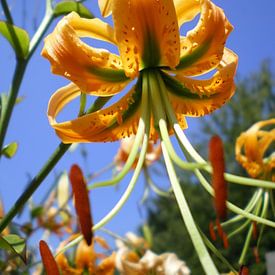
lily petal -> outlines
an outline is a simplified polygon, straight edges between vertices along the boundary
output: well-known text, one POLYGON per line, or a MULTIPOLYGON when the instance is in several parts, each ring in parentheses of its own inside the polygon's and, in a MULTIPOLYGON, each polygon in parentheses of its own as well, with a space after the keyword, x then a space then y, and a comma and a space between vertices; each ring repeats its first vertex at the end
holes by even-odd
POLYGON ((179 27, 180 26, 184 23, 193 20, 196 15, 200 12, 200 0, 174 0, 174 3, 177 15, 179 27))
POLYGON ((75 13, 71 13, 60 21, 53 32, 45 40, 45 45, 42 51, 42 55, 50 61, 52 66, 52 72, 56 74, 62 75, 69 79, 78 85, 82 91, 93 95, 104 96, 110 96, 115 94, 122 90, 127 84, 129 80, 125 75, 122 66, 120 58, 116 55, 112 54, 106 50, 96 49, 89 46, 79 38, 85 36, 107 40, 113 43, 112 32, 112 28, 98 19, 82 19, 75 13))
POLYGON ((181 37, 181 57, 179 65, 177 66, 177 70, 179 70, 186 75, 191 76, 200 75, 209 71, 218 66, 223 55, 224 45, 229 34, 233 28, 232 26, 225 16, 223 10, 215 5, 209 0, 201 0, 201 16, 199 22, 195 28, 187 33, 187 37, 181 37))
POLYGON ((138 71, 146 67, 163 66, 168 66, 174 69, 179 61, 180 49, 179 32, 175 8, 172 0, 113 0, 113 18, 115 29, 115 36, 119 49, 126 75, 132 78, 138 74, 138 71))
POLYGON ((231 51, 225 48, 223 59, 221 63, 213 77, 207 80, 197 80, 186 77, 182 75, 178 75, 174 78, 165 76, 164 80, 169 92, 169 97, 176 113, 188 116, 202 116, 212 112, 223 105, 227 101, 230 99, 234 92, 235 87, 234 82, 234 76, 236 71, 238 56, 231 51))
POLYGON ((101 13, 103 17, 106 17, 110 15, 112 11, 112 8, 113 0, 99 0, 98 2, 101 13))
POLYGON ((56 117, 61 110, 71 101, 75 98, 79 96, 81 92, 77 86, 73 84, 67 86, 60 89, 54 93, 50 99, 48 109, 48 116, 51 126, 55 129, 57 134, 64 143, 85 142, 114 141, 131 135, 136 133, 138 123, 140 115, 141 91, 137 88, 138 84, 133 87, 127 94, 114 104, 106 108, 83 116, 73 120, 60 123, 56 123, 56 117))
POLYGON ((254 178, 262 178, 268 180, 270 176, 271 181, 275 181, 275 177, 274 170, 275 159, 273 155, 270 156, 264 159, 266 151, 275 140, 275 130, 274 128, 268 131, 260 129, 267 126, 275 125, 275 119, 268 119, 270 120, 261 121, 256 123, 250 128, 239 136, 236 142, 235 152, 237 161, 244 167, 249 175, 254 178))

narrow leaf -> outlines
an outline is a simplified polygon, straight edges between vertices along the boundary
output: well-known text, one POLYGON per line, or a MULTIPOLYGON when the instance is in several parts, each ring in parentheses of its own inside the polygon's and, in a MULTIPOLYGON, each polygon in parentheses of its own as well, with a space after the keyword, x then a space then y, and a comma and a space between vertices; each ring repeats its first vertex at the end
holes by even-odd
POLYGON ((60 273, 56 262, 46 242, 42 240, 39 243, 39 248, 42 260, 46 273, 46 274, 51 275, 59 275, 60 273))
POLYGON ((222 220, 226 218, 227 214, 226 202, 227 198, 227 184, 224 177, 225 168, 224 153, 222 141, 219 136, 216 135, 211 138, 209 144, 209 159, 211 163, 213 171, 212 176, 212 184, 215 192, 214 199, 215 208, 218 218, 222 219, 222 220))
POLYGON ((142 227, 143 234, 145 239, 149 245, 151 247, 153 244, 153 238, 152 233, 150 227, 146 224, 145 223, 142 227))
POLYGON ((88 245, 91 245, 92 240, 93 236, 92 229, 92 221, 90 207, 88 192, 82 171, 79 166, 75 164, 71 167, 69 175, 70 180, 72 187, 75 200, 75 204, 76 212, 78 216, 81 230, 84 237, 88 245))
POLYGON ((30 42, 28 33, 23 29, 22 29, 4 21, 0 21, 0 34, 2 34, 8 41, 13 48, 17 56, 21 58, 25 58, 28 54, 29 50, 29 44, 30 42))
POLYGON ((15 142, 13 142, 7 145, 2 149, 1 154, 5 156, 7 158, 12 158, 16 153, 18 148, 18 144, 15 142))
POLYGON ((26 262, 26 245, 25 240, 18 236, 19 235, 12 234, 11 234, 4 236, 0 236, 0 248, 5 250, 9 251, 18 256, 22 259, 25 264, 26 262))
POLYGON ((90 19, 94 17, 92 13, 82 4, 74 1, 64 1, 57 4, 56 5, 54 9, 54 16, 57 17, 63 15, 65 15, 73 11, 78 13, 81 17, 90 19))

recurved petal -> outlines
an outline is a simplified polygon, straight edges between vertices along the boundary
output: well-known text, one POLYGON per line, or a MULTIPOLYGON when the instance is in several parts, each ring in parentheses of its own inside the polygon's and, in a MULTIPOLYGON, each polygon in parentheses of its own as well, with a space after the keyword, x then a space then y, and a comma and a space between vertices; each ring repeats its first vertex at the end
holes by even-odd
POLYGON ((117 93, 127 85, 128 80, 123 70, 121 61, 119 57, 105 50, 93 48, 81 41, 80 37, 85 36, 102 39, 113 43, 113 31, 111 27, 98 19, 82 19, 75 13, 71 13, 60 21, 53 32, 46 37, 44 47, 42 51, 42 55, 49 60, 52 66, 51 68, 53 73, 64 76, 72 81, 80 87, 82 91, 91 94, 101 96, 109 96, 117 93))
POLYGON ((113 0, 99 0, 98 2, 101 13, 103 17, 106 17, 110 15, 112 11, 112 8, 113 0))
POLYGON ((56 122, 56 117, 61 110, 71 101, 75 98, 79 96, 81 92, 77 86, 71 84, 56 91, 50 99, 48 109, 48 116, 51 126, 55 129, 57 134, 64 143, 85 142, 91 142, 114 141, 131 135, 136 133, 138 123, 140 115, 141 91, 134 86, 127 94, 114 104, 109 107, 83 116, 72 120, 59 123, 56 122))
POLYGON ((181 74, 174 77, 163 77, 168 90, 170 99, 176 113, 188 116, 202 116, 212 112, 223 105, 227 101, 230 99, 234 92, 235 87, 234 82, 234 76, 236 71, 238 56, 231 51, 225 48, 224 55, 216 73, 210 79, 204 80, 198 80, 186 77, 181 74))
POLYGON ((174 0, 174 3, 178 20, 178 23, 180 27, 183 23, 184 23, 192 20, 200 11, 200 0, 174 0))
POLYGON ((233 28, 232 26, 225 16, 224 11, 209 0, 201 0, 201 14, 199 22, 195 28, 187 33, 187 37, 181 37, 181 55, 180 62, 176 69, 188 76, 193 76, 205 73, 218 66, 223 55, 224 45, 229 34, 233 28))
POLYGON ((115 29, 115 37, 117 42, 124 67, 127 76, 134 77, 138 74, 138 71, 146 67, 161 66, 168 66, 174 69, 179 61, 180 48, 178 22, 174 5, 173 0, 113 0, 113 17, 115 29))

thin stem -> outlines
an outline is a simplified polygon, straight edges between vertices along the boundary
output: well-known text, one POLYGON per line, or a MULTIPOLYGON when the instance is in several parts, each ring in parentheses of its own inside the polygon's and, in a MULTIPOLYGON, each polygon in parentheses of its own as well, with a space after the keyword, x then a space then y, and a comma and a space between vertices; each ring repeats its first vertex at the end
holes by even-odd
POLYGON ((0 118, 0 152, 1 152, 3 145, 8 126, 12 112, 14 106, 16 102, 16 100, 21 83, 23 78, 27 63, 27 61, 23 60, 18 60, 16 64, 14 75, 12 81, 11 89, 9 95, 6 106, 2 106, 4 109, 0 118))
MULTIPOLYGON (((245 260, 250 243, 252 235, 253 229, 253 224, 251 224, 247 234, 243 249, 241 255, 239 259, 239 264, 241 265, 245 264, 245 260)), ((261 202, 259 202, 257 207, 255 211, 255 215, 258 215, 260 211, 261 206, 261 202)))
MULTIPOLYGON (((138 161, 134 173, 128 186, 121 198, 108 214, 97 223, 93 226, 92 230, 95 231, 101 228, 113 218, 120 210, 128 199, 134 188, 139 175, 143 166, 147 150, 149 138, 150 128, 150 107, 148 93, 148 83, 146 75, 144 75, 143 82, 141 110, 142 108, 142 116, 144 120, 144 125, 146 125, 144 137, 142 146, 138 161)), ((57 255, 64 252, 68 249, 72 247, 82 240, 83 236, 81 235, 72 241, 59 251, 58 251, 57 255)))
POLYGON ((204 242, 209 249, 210 250, 211 250, 220 261, 228 267, 230 271, 237 275, 238 273, 234 267, 230 264, 222 254, 212 243, 202 231, 198 228, 200 233, 202 237, 204 242))
POLYGON ((29 184, 26 189, 21 195, 15 203, 14 205, 0 222, 0 234, 5 228, 12 220, 22 207, 29 199, 37 189, 43 181, 62 157, 69 148, 70 148, 71 144, 68 144, 60 143, 56 150, 54 152, 39 172, 32 180, 29 184))
MULTIPOLYGON (((248 178, 235 175, 229 173, 225 173, 224 175, 226 180, 232 183, 234 183, 247 186, 256 187, 266 188, 271 189, 275 189, 275 186, 273 182, 255 179, 248 178)), ((207 163, 196 151, 191 144, 181 129, 177 122, 174 122, 174 129, 180 140, 187 151, 193 159, 199 163, 207 163)), ((202 167, 206 172, 211 173, 212 173, 212 168, 209 166, 205 166, 203 167, 202 167)))
POLYGON ((97 110, 102 108, 113 96, 109 96, 111 97, 98 97, 92 105, 86 112, 86 114, 88 114, 96 111, 97 110))
MULTIPOLYGON (((112 179, 96 183, 89 185, 88 188, 89 190, 94 189, 100 187, 105 187, 113 185, 115 185, 121 181, 126 175, 132 167, 133 164, 138 154, 139 148, 140 145, 144 134, 145 128, 145 122, 147 121, 149 104, 148 106, 148 99, 145 103, 145 98, 149 96, 142 96, 141 111, 141 119, 140 117, 138 128, 134 142, 129 155, 125 164, 120 172, 114 177, 112 179)), ((142 91, 148 91, 148 84, 145 76, 142 85, 142 91)))
POLYGON ((161 80, 158 73, 153 73, 150 76, 150 94, 152 99, 154 99, 154 103, 153 107, 155 107, 153 111, 154 117, 154 121, 158 123, 158 127, 161 138, 161 144, 164 160, 172 187, 185 225, 203 268, 206 274, 217 275, 219 274, 210 256, 199 232, 192 215, 187 202, 183 193, 174 168, 172 161, 170 157, 170 153, 163 138, 164 135, 166 135, 167 128, 166 121, 166 116, 167 112, 165 113, 164 103, 165 99, 162 95, 167 92, 164 90, 162 85, 159 85, 161 80))
POLYGON ((71 144, 66 144, 60 143, 60 144, 56 150, 48 160, 46 163, 39 172, 33 179, 29 184, 25 190, 18 199, 13 206, 1 221, 0 226, 0 232, 2 232, 10 222, 20 210, 22 207, 29 199, 35 191, 40 185, 41 183, 46 177, 60 159, 69 148, 71 144))
POLYGON ((52 10, 53 9, 46 9, 46 12, 39 27, 36 32, 32 38, 30 42, 29 52, 27 57, 28 61, 30 59, 37 48, 44 35, 48 29, 54 18, 54 16, 52 10))
MULTIPOLYGON (((245 208, 244 211, 249 212, 251 212, 261 197, 263 190, 262 189, 258 189, 253 195, 249 202, 245 208)), ((222 223, 221 224, 222 227, 225 227, 237 222, 244 218, 243 216, 239 215, 237 215, 226 221, 222 223)))
MULTIPOLYGON (((240 208, 232 203, 228 201, 227 200, 226 206, 227 204, 228 209, 235 213, 243 216, 246 218, 259 223, 267 225, 271 227, 275 228, 275 222, 272 221, 264 218, 259 217, 251 213, 249 213, 240 208)), ((214 190, 199 170, 195 170, 195 174, 199 180, 202 185, 205 189, 210 195, 214 196, 214 190)))
POLYGON ((186 227, 200 260, 203 267, 206 273, 212 275, 219 274, 205 246, 201 236, 197 228, 191 213, 188 205, 177 178, 173 165, 168 152, 163 141, 161 143, 164 158, 168 173, 178 205, 180 209, 181 214, 186 227))
MULTIPOLYGON (((28 56, 24 59, 17 59, 16 67, 14 73, 10 91, 6 107, 2 113, 0 120, 0 152, 1 152, 3 145, 8 126, 16 100, 21 84, 25 71, 27 64, 38 45, 53 19, 52 9, 50 7, 49 1, 47 1, 47 6, 46 13, 39 28, 31 40, 30 45, 28 56)), ((9 11, 5 0, 1 0, 2 5, 6 16, 9 16, 9 11)))
POLYGON ((171 186, 168 191, 166 191, 158 187, 153 181, 150 176, 149 172, 147 168, 145 168, 143 169, 144 173, 145 179, 148 184, 150 187, 157 195, 168 198, 171 198, 171 190, 172 192, 171 186))
POLYGON ((8 6, 6 2, 6 0, 1 0, 1 2, 5 16, 7 20, 7 22, 13 25, 13 20, 8 6))

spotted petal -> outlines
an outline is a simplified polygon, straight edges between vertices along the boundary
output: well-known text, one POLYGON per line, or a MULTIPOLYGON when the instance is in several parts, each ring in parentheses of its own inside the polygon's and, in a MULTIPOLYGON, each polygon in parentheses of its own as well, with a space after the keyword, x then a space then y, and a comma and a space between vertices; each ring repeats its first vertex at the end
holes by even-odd
POLYGON ((223 105, 227 101, 230 99, 234 92, 235 87, 233 79, 236 71, 237 63, 237 55, 227 49, 225 49, 224 55, 221 63, 218 68, 218 70, 211 79, 203 80, 197 80, 186 77, 182 75, 178 75, 175 77, 164 76, 164 80, 169 92, 169 96, 175 112, 180 116, 186 115, 187 116, 202 116, 212 112, 223 105))
POLYGON ((125 76, 120 59, 117 55, 112 54, 106 50, 96 49, 89 46, 79 38, 85 36, 102 39, 109 42, 113 42, 113 31, 111 27, 98 19, 82 19, 75 13, 71 13, 60 21, 53 32, 45 40, 45 45, 41 54, 50 61, 52 66, 52 72, 64 76, 72 81, 80 87, 82 91, 90 94, 102 96, 109 96, 117 93, 127 85, 129 79, 125 76))
POLYGON ((113 0, 113 18, 115 29, 115 37, 117 42, 124 67, 127 76, 134 77, 138 74, 138 71, 146 67, 167 66, 173 68, 178 64, 180 51, 179 32, 175 8, 172 0, 113 0))
POLYGON ((56 117, 61 110, 70 102, 75 98, 80 96, 80 90, 76 85, 72 84, 62 88, 55 92, 49 101, 48 112, 48 116, 51 126, 55 129, 57 134, 64 143, 85 142, 110 141, 114 141, 136 133, 138 123, 140 115, 141 92, 137 85, 132 88, 127 94, 114 104, 107 108, 83 116, 76 119, 59 123, 56 122, 56 117))
POLYGON ((209 0, 201 0, 201 14, 199 22, 195 28, 187 33, 187 37, 181 37, 181 58, 177 69, 186 75, 200 75, 209 71, 218 66, 223 55, 224 45, 229 34, 233 28, 225 16, 223 10, 215 5, 209 0))
POLYGON ((200 0, 174 0, 174 3, 177 15, 178 21, 179 26, 180 26, 185 23, 192 20, 200 11, 200 0))

